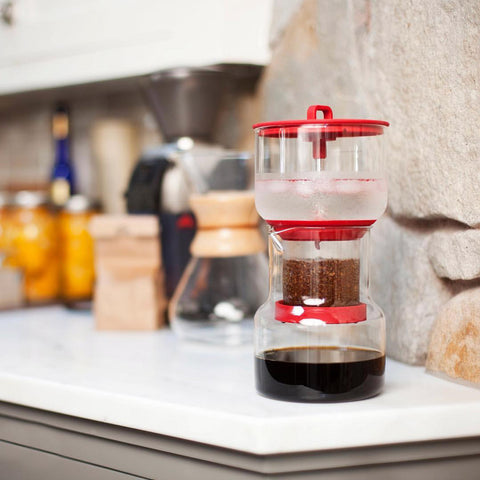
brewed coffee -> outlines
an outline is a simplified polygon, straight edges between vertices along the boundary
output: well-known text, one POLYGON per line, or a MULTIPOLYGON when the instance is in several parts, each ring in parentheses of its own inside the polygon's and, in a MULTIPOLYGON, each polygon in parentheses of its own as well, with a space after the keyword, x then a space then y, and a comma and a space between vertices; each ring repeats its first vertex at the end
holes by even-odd
POLYGON ((385 356, 377 350, 323 346, 321 347, 299 347, 275 349, 267 351, 255 359, 257 389, 262 395, 281 400, 311 402, 330 402, 356 400, 372 397, 380 392, 384 382, 385 356))

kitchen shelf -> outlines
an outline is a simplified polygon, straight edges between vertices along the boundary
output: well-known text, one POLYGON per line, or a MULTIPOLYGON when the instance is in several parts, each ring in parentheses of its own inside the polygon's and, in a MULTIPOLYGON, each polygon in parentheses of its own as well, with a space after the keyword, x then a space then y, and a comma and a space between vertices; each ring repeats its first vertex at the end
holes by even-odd
MULTIPOLYGON (((168 330, 153 332, 96 332, 91 313, 68 311, 59 306, 0 313, 0 402, 0 439, 14 451, 11 455, 17 455, 15 448, 38 449, 36 444, 28 444, 35 435, 30 429, 42 426, 59 440, 55 445, 41 450, 80 462, 96 463, 90 459, 54 450, 69 444, 60 439, 67 432, 119 444, 158 451, 157 462, 167 450, 172 455, 222 465, 236 471, 256 471, 255 475, 282 474, 294 479, 292 471, 326 472, 333 468, 351 469, 360 465, 382 470, 388 464, 394 469, 403 462, 411 467, 416 461, 419 469, 427 459, 439 479, 450 471, 444 463, 462 460, 464 478, 469 478, 467 468, 480 468, 480 390, 445 381, 425 373, 423 369, 388 360, 384 393, 370 400, 340 404, 299 404, 275 401, 258 396, 254 388, 252 347, 228 348, 181 342, 168 330)), ((110 469, 112 458, 102 457, 110 469)), ((120 455, 116 460, 123 461, 129 457, 120 455)), ((232 478, 261 478, 256 475, 232 478)), ((317 478, 356 478, 329 476, 317 478)), ((190 478, 181 476, 160 478, 190 478)), ((117 468, 128 473, 128 468, 117 468)))

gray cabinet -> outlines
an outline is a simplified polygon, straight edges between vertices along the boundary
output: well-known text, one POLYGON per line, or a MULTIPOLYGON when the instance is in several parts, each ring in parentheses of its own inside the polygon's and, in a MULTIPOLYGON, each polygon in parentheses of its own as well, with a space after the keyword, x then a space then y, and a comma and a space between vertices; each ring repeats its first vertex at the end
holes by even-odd
POLYGON ((480 437, 349 449, 341 449, 280 455, 256 455, 150 433, 67 416, 6 403, 0 403, 0 480, 75 480, 79 479, 112 480, 134 479, 183 480, 233 480, 274 478, 278 480, 344 480, 363 479, 376 480, 433 479, 437 480, 459 478, 463 480, 480 478, 480 437))
POLYGON ((142 478, 94 465, 38 450, 1 441, 0 444, 0 478, 3 480, 26 480, 31 479, 68 480, 83 480, 89 478, 99 480, 125 480, 142 478))

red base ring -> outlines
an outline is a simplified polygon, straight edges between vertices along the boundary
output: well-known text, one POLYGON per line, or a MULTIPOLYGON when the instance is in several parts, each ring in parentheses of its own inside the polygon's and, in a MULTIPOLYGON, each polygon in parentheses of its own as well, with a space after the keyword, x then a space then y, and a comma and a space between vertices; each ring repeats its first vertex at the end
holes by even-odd
POLYGON ((328 324, 339 324, 358 323, 366 320, 366 304, 362 303, 353 306, 337 307, 297 306, 286 305, 281 301, 277 301, 275 305, 275 320, 285 323, 299 323, 305 325, 328 324))

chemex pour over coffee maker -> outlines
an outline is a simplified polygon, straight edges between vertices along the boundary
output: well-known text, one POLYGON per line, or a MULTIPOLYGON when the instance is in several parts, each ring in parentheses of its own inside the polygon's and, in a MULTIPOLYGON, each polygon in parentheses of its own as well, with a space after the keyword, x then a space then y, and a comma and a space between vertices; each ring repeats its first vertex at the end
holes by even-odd
POLYGON ((218 344, 235 345, 251 342, 253 334, 253 318, 256 310, 267 296, 268 271, 264 239, 258 229, 258 216, 255 210, 253 186, 253 157, 245 152, 225 152, 217 157, 210 155, 203 158, 186 154, 182 157, 182 163, 190 178, 193 192, 190 197, 190 204, 195 214, 198 229, 191 246, 192 259, 184 273, 170 304, 170 319, 172 328, 180 338, 218 344))
POLYGON ((255 317, 256 384, 259 394, 276 399, 309 402, 358 400, 377 395, 383 387, 385 363, 385 320, 383 312, 370 298, 368 255, 369 229, 387 208, 387 184, 381 170, 383 131, 389 124, 385 121, 334 118, 330 106, 313 105, 309 107, 306 120, 267 122, 254 125, 256 140, 256 166, 255 193, 256 209, 269 225, 270 283, 269 299, 258 310, 255 317), (316 118, 319 111, 325 118, 316 118))

